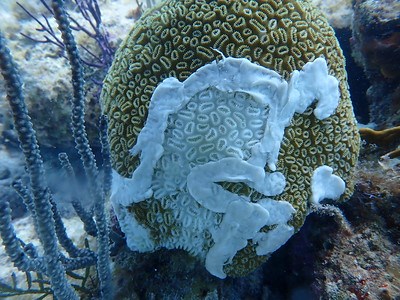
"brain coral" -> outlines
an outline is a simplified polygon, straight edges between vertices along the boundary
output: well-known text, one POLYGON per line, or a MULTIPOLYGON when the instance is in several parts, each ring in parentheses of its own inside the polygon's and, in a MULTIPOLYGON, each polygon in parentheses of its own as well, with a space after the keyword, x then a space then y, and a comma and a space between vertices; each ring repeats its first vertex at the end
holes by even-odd
POLYGON ((343 55, 333 32, 323 15, 306 0, 230 1, 166 0, 142 16, 120 47, 104 83, 102 94, 103 111, 109 116, 109 137, 113 160, 114 176, 112 201, 129 247, 139 251, 152 251, 161 247, 184 249, 204 260, 208 271, 219 277, 244 275, 258 266, 303 225, 310 203, 316 203, 323 198, 348 198, 353 192, 352 171, 358 157, 359 141, 347 85, 343 55))

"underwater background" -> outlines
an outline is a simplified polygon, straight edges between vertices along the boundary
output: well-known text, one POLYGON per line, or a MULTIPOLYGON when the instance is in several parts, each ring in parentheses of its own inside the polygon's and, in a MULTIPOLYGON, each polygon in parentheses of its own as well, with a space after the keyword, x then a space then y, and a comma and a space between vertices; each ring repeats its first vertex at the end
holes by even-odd
MULTIPOLYGON (((400 46, 400 0, 372 1, 368 0, 346 1, 315 0, 311 1, 326 14, 329 23, 334 29, 346 60, 346 68, 352 103, 362 139, 361 152, 355 174, 355 192, 348 201, 342 203, 328 202, 338 208, 311 212, 300 231, 270 257, 271 258, 248 276, 221 280, 210 275, 198 261, 183 250, 159 250, 154 253, 132 253, 121 240, 112 250, 111 257, 115 292, 114 299, 366 299, 400 299, 400 46)), ((75 170, 79 186, 86 183, 70 130, 71 126, 69 100, 73 97, 70 69, 65 51, 59 43, 60 33, 45 30, 57 27, 46 5, 36 0, 3 0, 0 4, 0 27, 16 62, 23 82, 25 99, 45 163, 46 176, 69 237, 80 247, 96 248, 95 238, 87 234, 71 203, 71 187, 59 165, 58 153, 66 152, 75 170)), ((65 1, 66 10, 73 19, 73 33, 81 51, 85 73, 86 129, 96 159, 102 163, 101 143, 98 137, 99 101, 102 81, 112 61, 114 53, 140 16, 160 1, 99 0, 97 9, 90 0, 65 1), (92 24, 86 18, 85 12, 92 12, 91 16, 92 24), (89 4, 80 10, 77 3, 89 4), (92 19, 100 14, 102 19, 92 19)), ((42 252, 32 221, 21 198, 12 186, 16 179, 27 182, 24 158, 20 149, 6 97, 6 88, 0 76, 0 200, 5 199, 10 203, 12 222, 20 239, 26 243, 33 243, 42 252)), ((0 299, 36 299, 45 294, 49 300, 53 297, 46 281, 32 283, 25 273, 16 269, 2 246, 0 252, 0 299)), ((78 271, 70 280, 80 286, 80 299, 99 299, 96 271, 92 267, 78 271)), ((90 211, 94 204, 82 192, 84 210, 90 211)), ((112 232, 122 235, 115 219, 111 214, 112 232)))

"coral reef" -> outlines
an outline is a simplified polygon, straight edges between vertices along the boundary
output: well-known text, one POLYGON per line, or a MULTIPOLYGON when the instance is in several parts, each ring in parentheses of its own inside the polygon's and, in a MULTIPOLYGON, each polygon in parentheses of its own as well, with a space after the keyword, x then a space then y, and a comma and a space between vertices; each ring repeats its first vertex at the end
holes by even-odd
POLYGON ((355 4, 354 9, 353 34, 352 43, 353 55, 358 63, 363 67, 367 77, 371 84, 367 92, 367 101, 370 108, 370 122, 376 123, 379 129, 392 127, 400 124, 400 68, 398 62, 400 59, 400 36, 399 32, 400 24, 400 19, 399 15, 400 5, 397 0, 383 1, 358 0, 355 4))
POLYGON ((214 279, 202 269, 198 262, 181 251, 170 251, 160 250, 154 253, 142 255, 123 249, 116 258, 117 274, 121 274, 119 284, 118 296, 130 295, 133 299, 152 298, 176 298, 185 299, 185 295, 191 294, 192 299, 203 299, 214 294, 214 299, 300 299, 316 300, 321 299, 397 299, 400 295, 400 280, 399 241, 400 235, 399 172, 383 170, 376 162, 381 153, 374 150, 364 150, 364 154, 356 171, 356 185, 353 197, 339 206, 342 216, 329 212, 322 214, 318 211, 309 215, 301 231, 294 236, 262 266, 249 276, 241 278, 228 278, 223 281, 214 279), (125 287, 132 286, 135 293, 125 287), (171 279, 171 272, 178 275, 171 279), (143 286, 142 281, 150 283, 143 286))
MULTIPOLYGON (((109 150, 106 131, 108 122, 104 116, 100 119, 99 126, 104 174, 100 182, 99 170, 92 149, 90 148, 84 123, 85 109, 83 68, 75 40, 71 32, 70 21, 65 9, 63 0, 54 0, 51 4, 51 10, 59 28, 71 70, 71 81, 73 88, 73 96, 71 102, 71 126, 73 138, 86 175, 88 195, 94 202, 92 215, 84 210, 79 200, 73 201, 76 211, 84 225, 86 233, 96 236, 96 251, 77 247, 68 235, 48 184, 42 156, 24 98, 23 85, 16 65, 8 47, 3 34, 0 30, 0 69, 6 92, 6 97, 9 104, 20 146, 24 156, 26 172, 29 178, 29 186, 20 180, 13 181, 13 187, 23 201, 33 220, 33 225, 43 250, 40 254, 37 247, 30 243, 26 243, 17 237, 11 218, 9 199, 0 199, 0 232, 5 252, 15 266, 21 271, 25 272, 28 285, 27 290, 21 290, 16 284, 10 285, 1 284, 2 296, 20 295, 34 293, 41 293, 43 298, 51 294, 58 299, 79 299, 78 293, 79 287, 73 286, 67 274, 74 276, 70 271, 84 269, 96 264, 97 278, 99 285, 98 293, 102 299, 111 299, 113 294, 109 253, 109 236, 108 215, 105 209, 105 203, 109 197, 109 190, 111 183, 111 170, 109 150), (32 289, 32 272, 36 273, 38 289, 32 289), (61 252, 60 248, 64 249, 66 254, 61 252)), ((68 175, 73 186, 75 175, 66 153, 59 153, 60 165, 68 175)), ((85 277, 76 277, 86 283, 88 273, 85 277)), ((75 198, 79 199, 75 193, 75 198)))
MULTIPOLYGON (((12 286, 14 284, 22 291, 29 291, 29 288, 33 290, 37 287, 34 283, 29 287, 26 278, 26 273, 19 271, 17 267, 15 267, 5 251, 0 251, 0 259, 2 262, 2 267, 0 271, 0 284, 12 286)), ((67 234, 78 248, 84 248, 89 244, 92 249, 94 249, 96 243, 93 237, 88 236, 80 219, 76 216, 71 218, 63 218, 63 222, 66 228, 67 234)), ((39 239, 35 231, 33 222, 30 216, 16 219, 13 223, 13 225, 18 236, 22 241, 29 241, 38 251, 38 255, 43 255, 43 249, 39 239)), ((18 299, 34 299, 33 294, 37 296, 42 293, 31 293, 27 292, 20 294, 18 299), (26 294, 25 298, 21 298, 23 294, 26 294)), ((75 273, 83 278, 88 270, 86 268, 81 270, 76 270, 75 273)), ((78 278, 75 279, 69 278, 75 284, 81 286, 83 290, 86 288, 78 278)), ((87 289, 93 288, 93 294, 95 294, 95 284, 90 288, 88 283, 86 286, 87 289)), ((0 287, 0 296, 6 297, 4 293, 5 291, 0 287)), ((11 289, 9 292, 9 298, 4 299, 17 299, 13 297, 11 289)), ((52 291, 48 288, 49 296, 52 291)), ((89 276, 93 276, 92 271, 89 276)))
POLYGON ((396 149, 387 153, 382 157, 387 157, 388 159, 392 159, 400 157, 400 147, 399 143, 400 137, 400 126, 395 127, 382 130, 379 131, 368 128, 360 128, 360 132, 361 138, 365 140, 369 143, 372 143, 384 147, 386 150, 390 147, 397 147, 396 149))
POLYGON ((318 211, 309 215, 300 232, 294 236, 261 267, 249 276, 236 279, 215 280, 193 259, 181 251, 170 251, 160 250, 154 253, 141 255, 124 248, 117 257, 116 263, 121 280, 118 284, 120 288, 118 296, 134 294, 126 286, 134 287, 136 299, 158 297, 184 298, 189 292, 196 299, 202 299, 216 291, 215 299, 284 299, 397 299, 400 295, 400 262, 398 257, 400 232, 399 179, 399 171, 385 170, 378 165, 377 160, 382 153, 377 147, 363 150, 363 156, 356 170, 356 185, 353 197, 339 206, 340 210, 331 214, 327 211, 322 214, 318 211), (143 280, 142 276, 146 276, 145 281, 150 283, 145 286, 140 284, 143 280), (178 275, 173 280, 170 275, 171 270, 178 275), (337 215, 341 210, 343 215, 337 215), (179 289, 169 287, 179 286, 179 289))
MULTIPOLYGON (((367 299, 400 299, 399 222, 400 218, 399 159, 383 160, 398 143, 398 127, 381 125, 382 131, 362 129, 360 133, 366 141, 361 150, 362 156, 353 176, 356 184, 354 195, 346 202, 339 203, 340 210, 324 204, 315 208, 306 203, 308 216, 303 226, 302 214, 296 220, 301 230, 277 251, 271 254, 269 260, 247 276, 220 280, 204 270, 204 259, 198 259, 180 249, 160 249, 150 253, 139 253, 128 248, 120 237, 111 250, 115 283, 115 299, 367 299)), ((41 88, 40 96, 48 91, 51 99, 62 99, 59 94, 66 92, 71 95, 70 75, 64 60, 48 54, 53 51, 48 44, 33 44, 18 34, 19 30, 32 35, 35 26, 26 14, 15 9, 14 0, 0 1, 0 17, 8 22, 0 23, 21 66, 20 70, 25 80, 25 93, 29 102, 35 97, 35 85, 41 88), (43 76, 38 79, 39 73, 51 72, 53 78, 43 76)), ((13 211, 1 210, 14 219, 12 224, 20 241, 19 248, 32 259, 30 249, 36 249, 40 262, 43 257, 43 249, 34 232, 35 226, 33 218, 17 219, 27 214, 27 210, 21 198, 10 185, 16 178, 22 178, 22 182, 29 186, 19 145, 5 101, 0 101, 0 129, 2 136, 0 147, 0 205, 9 201, 13 211)), ((17 299, 35 299, 41 296, 51 297, 53 293, 48 277, 35 276, 36 272, 18 272, 3 246, 0 250, 0 296, 17 295, 17 299)), ((333 133, 341 128, 338 123, 330 124, 330 119, 343 116, 339 114, 320 121, 313 113, 319 102, 315 101, 303 114, 297 112, 284 133, 297 140, 292 155, 295 161, 288 162, 283 157, 287 148, 281 149, 276 172, 281 172, 284 165, 290 164, 291 171, 284 171, 285 177, 303 168, 305 155, 297 148, 309 143, 304 137, 307 131, 298 132, 300 126, 310 118, 322 126, 330 141, 333 133)), ((59 173, 59 162, 54 153, 42 148, 41 154, 47 159, 52 158, 51 164, 44 165, 46 179, 60 213, 67 209, 67 216, 71 215, 70 196, 75 194, 72 190, 78 190, 88 208, 92 205, 86 179, 78 175, 79 188, 72 187, 70 178, 54 176, 59 173)), ((103 20, 116 44, 122 39, 115 34, 131 28, 135 0, 100 1, 101 6, 106 8, 103 12, 103 20)), ((101 298, 94 267, 68 272, 68 280, 79 293, 79 298, 101 298)), ((338 78, 342 89, 339 110, 349 110, 342 58, 332 63, 338 49, 331 31, 322 26, 330 44, 324 55, 328 62, 329 74, 338 78), (337 61, 340 67, 333 67, 337 61)), ((145 209, 151 213, 161 210, 155 221, 152 215, 146 225, 154 236, 161 236, 162 217, 170 215, 152 198, 148 203, 137 202, 131 207, 134 215, 146 220, 145 209)), ((70 239, 80 249, 86 248, 84 239, 97 231, 89 228, 77 218, 62 221, 70 239)), ((341 184, 331 176, 328 168, 322 168, 320 172, 302 173, 290 181, 304 180, 298 190, 305 188, 307 196, 297 194, 292 200, 299 203, 322 192, 311 194, 313 175, 341 184)), ((238 271, 238 260, 261 259, 251 264, 253 268, 266 258, 255 256, 255 242, 249 252, 249 245, 234 257, 232 263, 223 268, 230 275, 242 275, 249 272, 251 268, 238 271)), ((336 19, 334 7, 344 10, 349 1, 314 0, 315 4, 324 8, 332 25, 338 26, 348 18, 336 19)), ((257 199, 258 193, 247 183, 217 182, 228 192, 237 192, 242 197, 252 197, 252 203, 264 202, 257 199)), ((38 126, 39 134, 46 143, 73 141, 65 130, 38 126), (56 141, 52 140, 55 136, 66 136, 56 141)), ((213 60, 216 64, 228 60, 226 43, 213 52, 214 57, 193 69, 193 73, 213 60)), ((368 82, 359 72, 352 72, 355 90, 351 91, 352 99, 361 92, 360 85, 368 82)), ((23 4, 29 11, 50 17, 45 9, 34 1, 24 0, 23 4)), ((140 134, 149 114, 151 101, 148 100, 136 137, 140 134)), ((373 18, 381 20, 395 11, 388 5, 392 12, 378 8, 373 18)), ((240 106, 225 106, 236 114, 224 118, 238 122, 233 116, 239 116, 240 106)), ((79 157, 70 156, 72 165, 81 171, 81 162, 79 157)), ((121 233, 115 215, 111 222, 113 233, 121 233)), ((348 37, 343 31, 335 31, 342 46, 348 37)), ((35 112, 35 103, 43 107, 44 97, 27 105, 35 112)), ((249 132, 240 127, 240 140, 250 137, 249 132)), ((66 116, 56 119, 69 127, 70 121, 66 116)), ((389 90, 387 83, 380 85, 382 96, 389 90)), ((370 7, 379 5, 382 1, 365 1, 370 7)), ((215 188, 213 181, 203 177, 201 181, 215 188)), ((0 79, 0 94, 5 95, 3 81, 0 79)), ((342 47, 348 64, 350 57, 348 50, 342 47)), ((62 111, 67 112, 65 100, 60 102, 62 111)), ((70 267, 74 260, 62 262, 64 266, 70 267)), ((340 167, 332 165, 334 174, 338 174, 340 167)), ((141 7, 151 6, 155 1, 147 1, 141 7)), ((92 241, 90 248, 95 252, 94 238, 89 236, 92 241)), ((159 17, 144 11, 144 17, 159 17)), ((227 213, 221 213, 220 228, 227 213)), ((246 93, 236 93, 236 97, 240 100, 246 93)), ((138 158, 134 160, 135 168, 141 164, 138 158)), ((60 252, 67 258, 68 254, 59 246, 60 252)), ((78 41, 88 42, 78 34, 78 41)), ((267 233, 275 224, 262 230, 267 233)), ((352 132, 354 139, 358 141, 357 134, 352 132)), ((75 18, 76 11, 68 11, 75 18)), ((76 152, 67 145, 67 151, 76 152)), ((156 85, 161 84, 167 73, 156 85)), ((346 191, 345 199, 352 191, 346 191)), ((97 101, 88 108, 96 107, 97 101)), ((0 227, 4 228, 6 222, 2 222, 0 227)), ((179 80, 185 82, 186 75, 179 80)), ((283 204, 286 196, 281 195, 283 204)), ((300 71, 303 65, 295 67, 300 71)), ((266 173, 272 171, 266 166, 266 173)), ((41 115, 45 120, 49 115, 41 115)), ((375 79, 368 70, 370 78, 375 79)), ((291 191, 285 190, 284 195, 291 191)))
POLYGON ((337 29, 350 28, 352 20, 353 13, 352 2, 351 0, 310 0, 316 6, 324 13, 325 13, 329 23, 333 28, 337 29))
POLYGON ((260 269, 245 277, 241 278, 228 278, 223 281, 209 274, 199 262, 194 258, 189 256, 188 253, 182 250, 160 250, 155 253, 147 253, 141 254, 132 252, 128 247, 120 250, 118 255, 115 259, 116 265, 115 273, 118 279, 116 284, 117 288, 116 298, 121 299, 199 299, 261 299, 262 292, 262 270, 260 269))
MULTIPOLYGON (((14 56, 19 62, 21 76, 25 83, 26 103, 35 126, 40 144, 47 147, 58 147, 62 149, 70 148, 74 143, 70 135, 69 118, 71 112, 69 102, 72 96, 72 87, 69 80, 70 74, 68 63, 63 50, 58 46, 50 43, 39 43, 24 37, 20 32, 35 40, 46 41, 46 34, 42 31, 37 31, 41 26, 18 6, 15 1, 6 0, 0 2, 0 16, 8 22, 1 22, 0 26, 9 42, 10 48, 14 56), (57 130, 53 130, 55 124, 57 124, 57 130)), ((97 68, 86 66, 85 71, 86 86, 85 88, 87 112, 85 118, 90 139, 93 144, 97 147, 97 132, 98 118, 100 114, 100 108, 98 104, 98 97, 100 86, 93 84, 92 80, 102 81, 106 68, 101 71, 97 68)), ((112 47, 116 48, 121 41, 121 36, 126 35, 127 28, 131 28, 133 21, 128 15, 129 10, 121 11, 114 1, 104 1, 103 6, 103 23, 101 27, 108 31, 112 47), (120 13, 120 17, 117 22, 111 19, 114 13, 120 13)), ((56 24, 50 13, 39 0, 33 1, 17 1, 40 20, 43 24, 47 24, 44 18, 48 21, 58 39, 61 39, 56 28, 56 24)), ((12 121, 7 109, 1 100, 0 105, 0 133, 7 139, 13 138, 12 121)), ((79 46, 83 45, 93 53, 99 56, 99 49, 95 41, 82 31, 75 31, 79 46)), ((75 4, 68 4, 70 11, 70 15, 92 33, 93 31, 88 22, 77 9, 75 4)), ((92 61, 93 57, 86 52, 82 50, 85 61, 92 61)), ((0 81, 0 97, 5 98, 4 87, 0 81)))
POLYGON ((319 266, 316 262, 316 276, 313 285, 317 294, 324 299, 398 299, 400 295, 400 260, 399 256, 400 226, 400 190, 399 186, 400 168, 386 170, 380 167, 377 161, 382 152, 372 148, 363 151, 356 173, 357 179, 355 193, 349 201, 339 205, 351 226, 351 230, 328 228, 328 222, 324 222, 325 230, 332 230, 337 233, 330 234, 326 242, 331 246, 326 250, 318 253, 316 260, 322 262, 319 266))
MULTIPOLYGON (((285 186, 284 191, 260 193, 256 181, 245 174, 250 167, 232 160, 243 173, 231 176, 223 171, 230 164, 223 164, 221 158, 237 158, 251 163, 264 157, 256 155, 258 146, 253 148, 264 134, 254 138, 254 143, 246 149, 241 140, 234 137, 235 131, 230 128, 228 132, 238 143, 233 150, 210 155, 207 149, 199 149, 189 156, 190 172, 200 174, 208 168, 222 170, 215 179, 204 177, 212 189, 210 193, 225 194, 245 202, 253 209, 259 204, 273 216, 275 203, 288 204, 296 211, 289 224, 297 231, 303 223, 307 213, 312 190, 312 181, 328 180, 330 176, 337 176, 344 180, 346 187, 341 199, 348 198, 352 192, 352 170, 357 160, 359 140, 348 92, 343 57, 333 31, 322 14, 306 1, 271 1, 259 3, 255 1, 212 1, 208 3, 189 1, 166 1, 142 16, 118 51, 103 88, 102 94, 103 110, 110 118, 109 135, 114 169, 119 173, 114 176, 114 206, 131 249, 147 251, 162 247, 186 249, 207 261, 215 253, 225 256, 226 264, 218 275, 244 275, 258 266, 266 257, 256 253, 262 240, 254 235, 235 237, 237 254, 233 258, 231 250, 221 248, 222 228, 229 229, 228 216, 234 215, 234 208, 218 207, 202 198, 203 191, 192 188, 201 177, 193 174, 193 184, 186 184, 185 166, 163 142, 175 138, 178 146, 181 138, 179 127, 195 117, 198 121, 192 125, 200 132, 186 130, 186 139, 202 138, 201 123, 205 119, 206 135, 213 133, 212 116, 218 112, 228 112, 222 120, 220 115, 214 120, 225 123, 213 130, 218 137, 224 124, 232 119, 234 124, 249 117, 238 113, 241 106, 257 111, 262 129, 274 115, 280 116, 280 112, 268 114, 276 104, 272 101, 263 107, 253 97, 256 93, 235 91, 236 81, 232 81, 233 88, 217 89, 224 81, 228 84, 236 76, 220 77, 221 84, 211 83, 215 90, 204 88, 193 94, 193 89, 183 96, 184 102, 180 103, 180 91, 175 99, 172 91, 174 86, 186 85, 186 81, 195 82, 194 78, 211 70, 210 64, 222 69, 230 57, 242 58, 243 70, 250 67, 244 60, 260 65, 262 72, 273 78, 278 74, 286 80, 299 70, 312 68, 310 63, 322 56, 327 62, 329 75, 336 77, 339 85, 340 99, 336 111, 317 118, 318 104, 305 101, 291 120, 283 121, 282 138, 275 132, 270 140, 274 150, 265 150, 269 157, 261 167, 267 175, 284 176, 276 182, 285 186), (202 98, 208 99, 212 108, 203 119, 197 108, 202 98), (218 98, 232 98, 233 107, 218 103, 218 98), (322 166, 328 166, 333 169, 324 169, 314 180, 313 171, 322 166), (152 137, 146 136, 146 132, 152 133, 150 127, 161 131, 152 137), (263 199, 267 196, 273 199, 268 210, 263 199), (164 151, 172 154, 158 160, 164 151), (159 100, 164 93, 169 100, 159 100), (150 177, 155 168, 154 183, 150 177), (175 77, 177 81, 172 81, 167 77, 175 77)), ((280 225, 263 221, 261 233, 259 225, 251 224, 260 235, 270 236, 280 225)), ((238 225, 247 231, 249 224, 243 225, 237 216, 238 225)), ((213 141, 208 149, 219 147, 213 141)), ((314 97, 322 100, 322 93, 314 97)))

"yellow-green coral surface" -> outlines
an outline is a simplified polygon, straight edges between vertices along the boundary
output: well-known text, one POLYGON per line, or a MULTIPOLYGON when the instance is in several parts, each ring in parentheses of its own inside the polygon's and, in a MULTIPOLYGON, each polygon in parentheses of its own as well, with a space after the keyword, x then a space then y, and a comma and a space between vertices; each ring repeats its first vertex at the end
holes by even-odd
MULTIPOLYGON (((310 185, 312 173, 318 166, 325 165, 332 167, 335 174, 341 177, 347 185, 341 200, 348 198, 353 193, 352 172, 357 160, 359 145, 359 139, 348 90, 344 58, 333 31, 322 14, 307 1, 284 0, 252 1, 177 1, 169 0, 145 13, 136 24, 117 52, 112 66, 105 80, 102 95, 103 110, 109 116, 109 135, 114 169, 122 176, 129 178, 139 164, 139 156, 132 156, 129 151, 136 144, 138 135, 145 124, 153 91, 165 78, 174 77, 182 82, 201 67, 211 62, 224 57, 246 58, 252 62, 276 71, 287 81, 294 70, 299 70, 308 62, 322 56, 328 61, 329 74, 339 79, 340 101, 335 113, 326 119, 320 120, 313 115, 313 107, 308 108, 303 114, 295 114, 290 125, 286 127, 279 154, 277 170, 285 176, 286 182, 285 191, 272 199, 289 202, 296 210, 291 222, 297 232, 304 222, 311 193, 310 185)), ((154 249, 161 247, 185 249, 202 259, 213 243, 210 232, 197 232, 198 228, 190 220, 186 222, 183 213, 190 212, 193 219, 200 218, 206 213, 195 203, 177 213, 189 200, 173 196, 159 198, 153 197, 129 206, 125 211, 150 233, 154 249), (186 240, 200 235, 206 240, 198 248, 186 240)), ((257 256, 253 244, 250 240, 247 246, 238 252, 232 261, 226 263, 224 271, 231 276, 245 275, 265 261, 266 256, 257 256)), ((241 183, 221 183, 224 188, 237 194, 249 196, 254 203, 263 196, 241 183)), ((221 222, 222 214, 215 214, 215 227, 221 222)), ((272 228, 264 227, 263 232, 272 228)))

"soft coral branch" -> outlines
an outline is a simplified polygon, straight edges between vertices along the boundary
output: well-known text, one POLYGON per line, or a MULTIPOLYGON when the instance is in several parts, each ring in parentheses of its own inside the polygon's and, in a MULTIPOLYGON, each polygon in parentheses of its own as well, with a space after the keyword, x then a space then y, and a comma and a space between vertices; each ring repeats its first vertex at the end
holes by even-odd
MULTIPOLYGON (((104 28, 102 22, 100 9, 97 0, 74 0, 74 1, 79 12, 85 21, 87 22, 84 24, 69 15, 71 22, 71 29, 74 31, 79 31, 84 33, 89 38, 94 40, 101 54, 98 54, 84 45, 80 44, 79 47, 82 48, 87 55, 87 59, 81 59, 83 63, 87 66, 99 69, 107 70, 111 64, 116 49, 111 45, 108 32, 104 28)), ((43 33, 43 38, 37 38, 21 32, 23 36, 32 41, 40 43, 48 43, 57 46, 61 51, 61 56, 66 58, 65 51, 65 45, 61 38, 57 36, 56 32, 53 28, 46 15, 42 14, 43 22, 31 12, 25 8, 21 3, 16 3, 40 26, 36 30, 43 33)), ((45 0, 40 0, 41 3, 53 17, 54 13, 45 0)), ((99 80, 96 84, 100 82, 99 80)))

